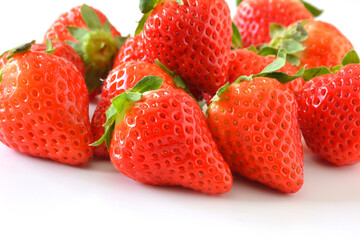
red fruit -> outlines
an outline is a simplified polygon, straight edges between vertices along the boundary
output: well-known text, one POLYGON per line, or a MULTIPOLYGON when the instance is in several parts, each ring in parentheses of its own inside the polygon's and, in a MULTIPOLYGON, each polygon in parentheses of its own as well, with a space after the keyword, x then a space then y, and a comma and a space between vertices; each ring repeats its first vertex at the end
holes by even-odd
MULTIPOLYGON (((261 56, 254 52, 249 50, 243 49, 236 50, 232 50, 230 55, 229 70, 229 82, 232 83, 240 77, 244 75, 247 76, 260 73, 263 69, 275 60, 276 58, 272 56, 261 56)), ((304 83, 305 83, 301 77, 297 79, 292 81, 284 85, 293 92, 297 92, 301 90, 304 83)), ((287 64, 278 72, 283 72, 290 75, 294 75, 297 73, 298 69, 289 63, 285 63, 287 64)))
POLYGON ((62 58, 41 52, 26 52, 14 55, 7 63, 2 70, 2 81, 0 85, 0 140, 9 147, 15 150, 29 155, 47 158, 63 163, 74 165, 86 163, 92 155, 92 148, 88 145, 93 141, 90 129, 88 93, 83 77, 72 63, 62 58))
POLYGON ((100 92, 103 83, 102 79, 105 79, 113 63, 113 59, 121 45, 121 40, 120 33, 109 22, 105 16, 98 10, 84 4, 84 5, 73 8, 70 11, 63 14, 53 23, 45 35, 45 39, 59 40, 67 43, 75 49, 82 59, 86 69, 85 79, 90 95, 94 96, 96 92, 100 92))
MULTIPOLYGON (((109 74, 109 75, 105 81, 102 91, 100 100, 92 118, 91 126, 94 138, 95 139, 100 139, 104 135, 105 129, 103 125, 106 121, 106 112, 111 104, 111 100, 116 96, 135 86, 141 79, 147 76, 157 76, 165 80, 164 81, 162 88, 171 88, 175 86, 171 77, 162 69, 158 66, 154 64, 141 62, 135 62, 131 61, 116 66, 109 74)), ((99 146, 94 148, 94 152, 95 156, 100 157, 109 157, 108 149, 106 148, 105 143, 99 146)))
POLYGON ((306 83, 297 98, 299 106, 299 121, 304 138, 308 147, 320 158, 339 166, 353 164, 360 161, 360 106, 360 64, 350 64, 340 69, 337 73, 320 76, 313 79, 306 83))
POLYGON ((340 65, 343 58, 348 52, 354 48, 350 41, 334 26, 328 23, 320 21, 309 21, 304 27, 308 33, 308 39, 301 43, 307 48, 304 51, 297 54, 301 61, 300 67, 305 65, 310 68, 325 66, 327 67, 340 65))
POLYGON ((257 45, 263 43, 268 43, 271 39, 269 32, 271 23, 277 23, 286 26, 299 21, 313 18, 312 14, 308 10, 301 1, 297 0, 243 0, 238 6, 233 21, 238 27, 243 40, 243 45, 245 48, 253 45, 257 45))
POLYGON ((146 55, 151 59, 157 59, 185 80, 189 87, 214 94, 220 86, 227 82, 228 60, 232 37, 232 30, 230 10, 225 0, 185 0, 183 6, 175 1, 167 1, 159 3, 152 11, 145 24, 142 35, 146 55))
POLYGON ((150 59, 149 59, 145 56, 142 38, 141 39, 141 35, 136 35, 135 37, 131 37, 127 39, 125 43, 122 46, 115 57, 113 65, 113 68, 123 63, 131 61, 133 61, 154 62, 150 59))
POLYGON ((298 107, 294 95, 281 84, 273 79, 260 77, 252 79, 254 81, 234 82, 219 96, 219 100, 213 102, 209 107, 207 120, 209 128, 219 149, 225 160, 229 165, 232 171, 252 180, 257 181, 277 190, 288 193, 297 192, 301 187, 303 183, 303 151, 301 141, 301 135, 299 125, 297 119, 297 111, 298 107))
POLYGON ((232 184, 232 176, 229 168, 220 154, 207 126, 205 117, 196 101, 182 89, 173 88, 156 90, 162 83, 162 78, 148 77, 143 79, 132 89, 118 96, 112 100, 113 104, 108 112, 108 129, 114 129, 113 134, 108 134, 106 138, 110 136, 111 142, 109 151, 112 164, 123 174, 141 183, 155 185, 177 185, 190 188, 202 192, 210 194, 220 194, 230 191, 232 184), (142 94, 135 100, 130 100, 139 93, 134 89, 140 89, 142 94), (149 86, 149 92, 147 88, 138 87, 142 85, 149 86), (156 82, 149 82, 155 78, 156 82))
MULTIPOLYGON (((74 64, 83 77, 84 77, 85 73, 83 63, 81 59, 77 53, 73 48, 68 45, 57 41, 52 43, 52 47, 55 49, 51 54, 55 56, 61 57, 69 61, 74 64)), ((42 44, 32 43, 30 51, 39 52, 44 52, 48 49, 47 48, 46 44, 42 44)), ((9 53, 4 53, 0 59, 0 70, 7 62, 7 57, 11 54, 9 53)))

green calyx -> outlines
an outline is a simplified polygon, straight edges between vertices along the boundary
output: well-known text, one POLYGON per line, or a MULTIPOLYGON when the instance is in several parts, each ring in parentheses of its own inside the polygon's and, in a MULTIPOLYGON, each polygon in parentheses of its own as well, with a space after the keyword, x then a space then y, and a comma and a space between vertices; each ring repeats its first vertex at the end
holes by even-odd
POLYGON ((303 75, 303 78, 306 82, 316 77, 323 75, 336 73, 343 67, 350 64, 360 64, 360 58, 356 51, 354 50, 350 50, 344 57, 342 61, 342 65, 340 65, 328 68, 323 66, 322 67, 312 68, 306 69, 303 75))
POLYGON ((323 10, 318 9, 318 8, 311 4, 303 0, 301 0, 301 1, 307 10, 315 17, 316 17, 320 16, 323 12, 323 10))
POLYGON ((5 54, 9 53, 9 55, 5 58, 8 60, 12 58, 13 56, 17 54, 26 52, 30 50, 33 43, 35 43, 35 40, 32 41, 21 45, 20 45, 10 50, 6 51, 0 55, 0 58, 4 56, 5 54))
POLYGON ((236 6, 240 6, 238 5, 244 0, 236 0, 236 6))
POLYGON ((109 149, 111 141, 112 136, 116 125, 122 121, 125 116, 128 109, 136 102, 142 99, 144 93, 150 91, 159 89, 162 85, 164 80, 156 76, 147 76, 140 80, 134 87, 119 95, 112 99, 112 103, 106 113, 107 119, 104 125, 105 129, 105 134, 97 141, 90 145, 93 146, 100 146, 104 142, 109 149))
POLYGON ((145 24, 153 9, 158 5, 163 2, 168 1, 174 1, 181 5, 184 5, 183 0, 140 0, 139 3, 139 8, 141 12, 142 13, 144 14, 138 23, 138 25, 135 31, 135 36, 142 32, 143 29, 145 24))
POLYGON ((51 54, 55 51, 55 48, 54 48, 52 43, 51 40, 47 39, 46 40, 46 48, 45 52, 51 54))
POLYGON ((308 37, 308 34, 304 27, 304 25, 309 21, 307 20, 296 23, 297 25, 289 29, 282 25, 278 24, 271 24, 270 29, 270 35, 272 39, 269 44, 263 44, 258 46, 258 54, 264 56, 274 56, 278 53, 279 49, 286 49, 288 54, 287 55, 287 61, 294 66, 300 66, 300 61, 296 54, 306 49, 302 44, 308 37))
MULTIPOLYGON (((278 80, 280 83, 285 84, 299 78, 303 75, 305 71, 305 67, 301 68, 295 75, 289 75, 285 73, 281 72, 277 72, 280 70, 285 66, 287 57, 287 50, 285 49, 280 49, 278 53, 277 54, 277 58, 270 64, 263 69, 261 73, 253 75, 247 76, 241 76, 232 84, 242 83, 240 82, 249 81, 253 81, 253 79, 259 77, 263 77, 272 78, 278 80)), ((215 101, 219 101, 221 96, 230 85, 231 84, 227 83, 222 87, 221 87, 211 101, 213 102, 215 101)))
POLYGON ((112 37, 111 26, 107 19, 102 25, 97 13, 92 8, 85 4, 81 8, 81 15, 86 25, 90 29, 68 26, 67 28, 70 34, 74 37, 77 42, 65 42, 73 47, 82 59, 87 70, 85 79, 88 87, 89 92, 91 92, 96 88, 101 88, 102 84, 101 78, 105 78, 112 65, 113 59, 123 42, 127 39, 122 37, 112 37))
POLYGON ((241 35, 239 30, 237 26, 233 21, 232 23, 232 29, 233 33, 232 38, 232 44, 231 48, 234 49, 239 49, 243 48, 243 44, 241 35))

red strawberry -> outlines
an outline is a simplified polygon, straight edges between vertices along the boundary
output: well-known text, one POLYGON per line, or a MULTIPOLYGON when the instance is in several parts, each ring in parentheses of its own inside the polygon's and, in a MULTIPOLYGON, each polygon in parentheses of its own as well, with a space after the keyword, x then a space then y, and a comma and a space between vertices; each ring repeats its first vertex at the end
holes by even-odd
MULTIPOLYGON (((360 60, 353 50, 348 56, 353 55, 355 60, 346 60, 342 63, 347 66, 341 68, 338 72, 332 73, 328 70, 326 75, 322 75, 314 78, 305 84, 303 89, 299 94, 297 98, 299 106, 299 121, 303 135, 307 145, 320 158, 339 166, 353 164, 360 161, 360 109, 359 105, 360 101, 360 60)), ((315 69, 317 73, 320 70, 315 69)))
POLYGON ((270 42, 271 38, 269 32, 270 26, 272 23, 276 23, 287 26, 295 22, 308 19, 313 19, 313 15, 307 8, 314 10, 313 14, 317 16, 322 13, 307 3, 306 4, 299 0, 246 0, 240 1, 238 0, 239 4, 233 20, 239 29, 243 40, 244 47, 248 47, 252 45, 256 45, 270 42))
POLYGON ((121 173, 141 183, 155 185, 179 185, 210 194, 219 194, 228 192, 232 185, 232 177, 228 166, 220 154, 206 124, 206 120, 200 108, 195 100, 183 90, 174 88, 155 90, 162 85, 162 78, 151 76, 143 79, 133 88, 113 99, 111 107, 108 112, 107 133, 103 139, 111 139, 110 150, 110 157, 113 164, 121 173))
MULTIPOLYGON (((273 62, 276 58, 272 56, 261 56, 254 52, 250 50, 242 49, 232 50, 231 52, 229 66, 229 82, 232 83, 236 80, 241 76, 245 75, 247 76, 260 73, 266 66, 273 62)), ((302 78, 299 78, 286 84, 285 86, 295 93, 301 90, 304 83, 305 83, 302 78)), ((280 71, 290 75, 294 75, 299 70, 293 66, 289 63, 286 64, 280 71)))
POLYGON ((69 11, 59 16, 57 20, 52 25, 45 35, 45 39, 59 40, 71 45, 78 53, 81 57, 85 65, 86 74, 85 79, 90 93, 97 90, 101 90, 102 81, 107 75, 112 65, 112 62, 115 55, 120 47, 123 40, 120 36, 120 33, 109 22, 105 16, 98 10, 84 4, 84 5, 73 8, 69 11))
MULTIPOLYGON (((232 37, 232 30, 230 12, 229 8, 225 0, 184 0, 182 5, 179 1, 170 0, 168 1, 161 1, 158 5, 143 9, 142 11, 149 14, 147 20, 143 18, 142 24, 146 20, 142 33, 146 55, 151 59, 158 59, 168 68, 173 71, 184 79, 189 87, 214 94, 219 87, 223 85, 227 81, 228 59, 232 37)), ((139 3, 144 5, 150 4, 150 0, 143 0, 139 3)))
POLYGON ((136 35, 135 37, 131 37, 127 39, 120 49, 115 57, 114 61, 113 68, 125 62, 132 61, 134 61, 153 62, 153 60, 147 58, 144 52, 143 42, 141 36, 142 35, 136 35))
MULTIPOLYGON (((30 51, 40 52, 44 52, 47 51, 56 56, 62 57, 63 58, 69 61, 74 64, 83 77, 85 76, 85 73, 83 63, 81 59, 77 53, 73 48, 66 44, 62 42, 57 41, 52 43, 51 42, 47 42, 47 44, 42 44, 30 43, 31 47, 30 51)), ((4 53, 0 59, 0 70, 7 62, 7 58, 9 55, 9 53, 4 53)))
MULTIPOLYGON (((275 76, 280 79, 284 78, 285 74, 276 72, 285 65, 286 57, 282 49, 276 60, 265 68, 261 73, 252 77, 244 77, 240 78, 230 85, 228 84, 221 88, 208 109, 207 116, 208 125, 220 151, 232 171, 252 180, 257 181, 275 189, 288 193, 298 192, 303 183, 303 150, 301 142, 301 134, 297 118, 297 112, 298 106, 295 98, 291 91, 274 79, 267 76, 275 76)), ((296 75, 289 79, 297 79, 296 75)))
MULTIPOLYGON (((139 62, 130 61, 116 66, 109 74, 106 80, 105 80, 100 100, 92 118, 91 126, 94 138, 95 139, 101 138, 104 134, 105 129, 103 125, 106 121, 106 112, 111 104, 111 100, 116 96, 135 86, 141 79, 147 76, 157 76, 165 80, 164 81, 162 88, 170 88, 175 86, 171 77, 162 69, 158 66, 154 64, 149 63, 139 62)), ((97 157, 109 157, 108 149, 106 148, 105 143, 99 146, 94 148, 94 152, 97 157)))
POLYGON ((92 155, 92 149, 89 145, 92 140, 90 128, 88 95, 84 79, 73 64, 64 59, 47 53, 30 51, 24 52, 24 48, 17 48, 13 56, 1 70, 0 99, 0 139, 4 144, 13 149, 26 154, 54 160, 63 163, 75 165, 87 162, 92 155))
POLYGON ((327 67, 339 65, 344 57, 348 52, 354 48, 350 41, 334 26, 328 23, 320 21, 310 21, 304 25, 304 27, 308 33, 308 38, 302 43, 306 49, 302 52, 298 53, 297 55, 300 59, 301 63, 299 67, 305 66, 306 64, 307 68, 311 68, 325 66, 327 67))

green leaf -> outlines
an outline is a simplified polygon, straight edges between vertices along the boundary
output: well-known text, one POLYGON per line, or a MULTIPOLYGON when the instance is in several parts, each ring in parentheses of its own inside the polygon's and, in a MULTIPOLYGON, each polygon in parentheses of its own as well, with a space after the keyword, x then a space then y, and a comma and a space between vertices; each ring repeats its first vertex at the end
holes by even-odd
POLYGON ((65 43, 71 46, 78 54, 78 55, 82 57, 85 53, 84 47, 83 44, 74 42, 71 42, 65 41, 65 43))
POLYGON ((292 54, 288 54, 286 58, 287 62, 296 67, 300 65, 301 61, 300 60, 296 55, 292 54))
POLYGON ((177 75, 176 73, 170 70, 163 64, 157 59, 155 59, 155 63, 163 70, 168 74, 171 76, 173 76, 177 75))
POLYGON ((158 4, 159 0, 140 0, 139 4, 139 8, 141 12, 145 14, 149 12, 154 9, 157 4, 158 4))
POLYGON ((294 75, 289 75, 285 73, 281 72, 275 72, 261 73, 254 76, 254 78, 257 77, 263 77, 272 78, 278 80, 280 83, 285 84, 299 78, 303 75, 305 71, 305 67, 303 67, 294 75))
POLYGON ((360 63, 360 59, 359 56, 355 50, 350 50, 352 51, 349 51, 343 59, 342 61, 342 65, 345 66, 351 64, 358 64, 360 63))
POLYGON ((187 87, 187 86, 184 80, 178 75, 176 75, 173 80, 175 84, 178 88, 185 89, 186 91, 187 87))
POLYGON ((122 46, 130 36, 131 35, 128 35, 124 37, 118 36, 116 36, 115 39, 117 44, 117 48, 120 49, 122 46))
POLYGON ((92 8, 85 4, 83 4, 81 8, 81 15, 87 27, 94 31, 97 30, 101 29, 101 22, 98 15, 97 14, 92 8))
POLYGON ((270 35, 272 39, 277 38, 284 36, 284 35, 286 32, 286 27, 280 24, 272 23, 270 26, 270 35))
POLYGON ((287 31, 286 36, 287 39, 292 39, 298 42, 302 42, 306 40, 308 37, 308 33, 304 27, 304 26, 308 21, 309 20, 306 20, 298 22, 296 26, 294 27, 293 27, 287 31))
POLYGON ((277 56, 278 50, 278 49, 272 47, 266 46, 261 49, 260 50, 258 53, 259 55, 264 56, 277 56))
POLYGON ((47 39, 46 40, 46 48, 45 53, 47 53, 52 54, 55 50, 55 48, 54 48, 52 43, 51 40, 47 39))
POLYGON ((12 58, 13 56, 17 54, 26 52, 30 50, 33 43, 35 43, 35 40, 32 41, 28 43, 26 43, 15 48, 9 51, 6 51, 11 54, 5 58, 8 60, 12 58))
POLYGON ((311 14, 315 17, 316 17, 320 16, 323 12, 324 11, 317 8, 311 4, 303 0, 301 0, 301 1, 311 14))
POLYGON ((277 59, 275 60, 270 64, 266 67, 265 67, 261 73, 268 73, 277 71, 281 69, 285 66, 286 62, 286 59, 287 53, 286 49, 280 49, 277 56, 277 59))
POLYGON ((66 27, 69 32, 76 40, 80 42, 84 42, 87 37, 89 36, 90 32, 89 30, 77 27, 74 27, 68 26, 66 27))
POLYGON ((241 76, 233 82, 236 83, 240 83, 244 81, 253 81, 253 77, 254 75, 247 76, 243 75, 244 76, 241 76))
MULTIPOLYGON (((106 127, 105 130, 105 132, 103 136, 98 140, 91 144, 89 145, 95 147, 102 145, 101 144, 105 141, 106 143, 106 139, 110 138, 112 137, 108 137, 112 135, 112 127, 106 127)), ((108 148, 110 147, 108 146, 107 146, 108 148)))
POLYGON ((302 44, 294 40, 290 39, 284 39, 282 43, 282 48, 284 48, 286 49, 288 53, 293 54, 291 53, 296 53, 300 51, 302 51, 306 49, 302 44))
POLYGON ((232 22, 232 28, 233 32, 232 39, 232 48, 235 49, 239 49, 243 48, 242 38, 240 32, 238 28, 234 22, 232 22))
POLYGON ((236 6, 240 6, 238 5, 244 0, 236 0, 236 6))
POLYGON ((162 85, 164 80, 161 78, 157 76, 147 76, 143 78, 133 87, 134 88, 127 90, 130 92, 137 92, 142 93, 153 90, 159 89, 162 85))
POLYGON ((258 49, 253 45, 251 45, 251 46, 247 48, 247 50, 252 51, 256 53, 258 53, 258 49))
POLYGON ((219 101, 221 96, 230 85, 228 81, 227 83, 220 88, 218 90, 214 97, 211 100, 211 102, 219 101))
POLYGON ((3 71, 4 68, 1 68, 0 71, 0 85, 2 83, 2 79, 3 71))
POLYGON ((111 34, 112 32, 110 22, 106 19, 104 23, 102 25, 102 30, 104 30, 106 32, 111 34))
POLYGON ((132 102, 136 102, 140 100, 141 100, 142 96, 143 96, 142 93, 136 92, 127 92, 127 101, 132 102))
POLYGON ((323 66, 323 67, 314 68, 310 68, 304 71, 303 78, 306 82, 318 76, 325 75, 325 74, 329 74, 331 73, 329 69, 323 66))
POLYGON ((128 93, 124 92, 123 93, 117 96, 112 99, 112 104, 115 109, 117 113, 121 113, 123 110, 128 100, 127 94, 128 93))
POLYGON ((336 73, 344 66, 342 65, 338 65, 334 67, 330 67, 330 69, 329 69, 331 73, 336 73))
POLYGON ((143 29, 148 18, 150 14, 151 13, 146 13, 148 14, 144 14, 140 20, 137 27, 135 31, 135 36, 142 32, 143 29))

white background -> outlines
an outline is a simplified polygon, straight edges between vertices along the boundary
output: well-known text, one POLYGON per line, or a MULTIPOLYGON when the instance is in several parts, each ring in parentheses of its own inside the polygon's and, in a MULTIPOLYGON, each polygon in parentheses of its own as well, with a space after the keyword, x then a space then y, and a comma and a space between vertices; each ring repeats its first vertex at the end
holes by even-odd
MULTIPOLYGON (((116 171, 108 161, 94 159, 83 167, 72 167, 49 161, 24 156, 0 145, 0 239, 159 239, 225 239, 229 237, 240 239, 276 238, 299 239, 306 237, 310 239, 344 239, 360 235, 360 164, 348 167, 338 168, 318 160, 305 147, 305 183, 301 191, 292 195, 284 195, 257 184, 236 177, 232 191, 222 196, 210 196, 185 189, 175 187, 152 187, 143 185, 128 179, 116 171)), ((66 1, 15 1, 3 0, 1 4, 0 21, 0 52, 34 39, 41 41, 45 32, 58 15, 84 2, 78 0, 66 1)), ((360 1, 354 0, 331 1, 325 0, 312 0, 314 4, 327 10, 320 19, 333 23, 352 41, 356 48, 360 50, 360 37, 358 23, 358 15, 360 11, 360 1)), ((123 35, 134 32, 136 21, 142 16, 138 10, 138 0, 96 1, 85 2, 103 11, 123 35)), ((233 15, 235 11, 235 0, 229 1, 233 15)))

